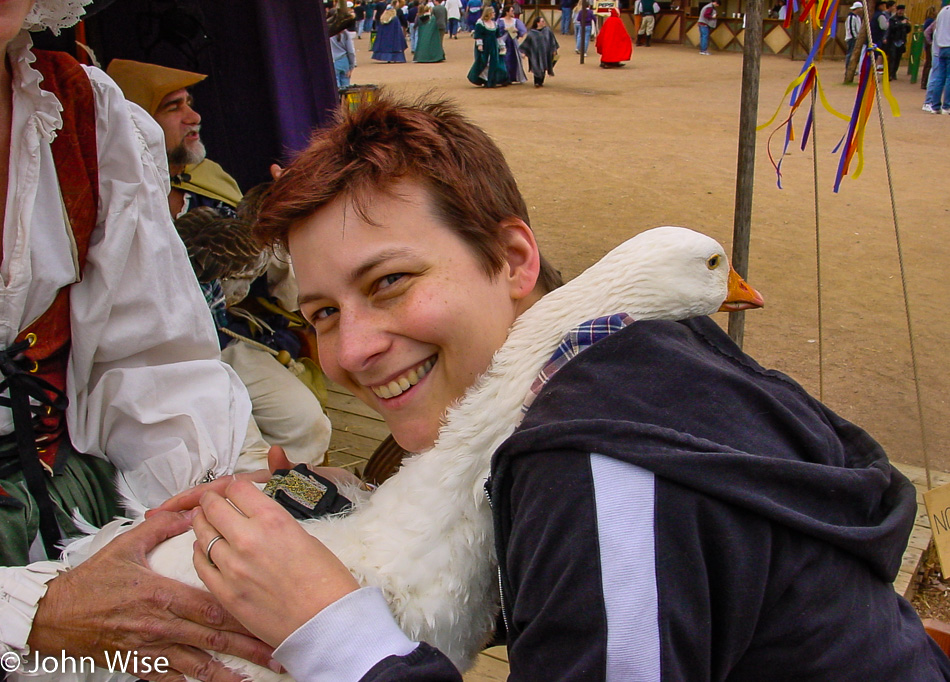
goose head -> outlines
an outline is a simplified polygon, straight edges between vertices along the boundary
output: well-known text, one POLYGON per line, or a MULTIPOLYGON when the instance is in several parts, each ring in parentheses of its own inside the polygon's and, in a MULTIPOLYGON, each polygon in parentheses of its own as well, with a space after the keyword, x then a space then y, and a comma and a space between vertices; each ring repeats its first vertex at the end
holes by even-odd
POLYGON ((723 247, 711 237, 683 227, 663 226, 644 231, 615 248, 596 264, 566 286, 608 299, 601 307, 606 310, 627 312, 637 319, 685 319, 721 311, 734 311, 763 307, 763 297, 745 282, 731 267, 723 247))

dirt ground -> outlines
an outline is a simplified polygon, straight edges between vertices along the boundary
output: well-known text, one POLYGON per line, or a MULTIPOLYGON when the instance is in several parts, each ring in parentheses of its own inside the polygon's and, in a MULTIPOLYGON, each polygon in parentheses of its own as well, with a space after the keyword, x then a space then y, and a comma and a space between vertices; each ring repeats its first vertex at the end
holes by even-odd
MULTIPOLYGON (((897 462, 925 464, 896 234, 901 242, 930 466, 950 471, 949 366, 944 352, 950 333, 945 300, 950 292, 946 266, 950 259, 950 244, 943 233, 949 226, 950 118, 922 113, 923 91, 903 72, 891 86, 902 110, 899 119, 886 114, 883 126, 875 113, 867 131, 863 175, 845 179, 838 194, 831 191, 839 157, 831 153, 847 124, 819 109, 815 126, 818 144, 817 219, 812 144, 804 152, 793 145, 783 164, 783 190, 779 190, 767 153, 769 129, 757 134, 749 281, 764 294, 768 307, 746 315, 745 348, 764 365, 788 373, 842 415, 871 431, 897 462)), ((631 62, 621 69, 600 69, 594 49, 582 66, 570 36, 560 36, 562 58, 542 89, 526 84, 494 89, 475 88, 464 79, 472 60, 472 39, 463 33, 458 40, 445 40, 447 61, 437 64, 381 64, 370 61, 368 35, 359 41, 354 83, 382 85, 405 95, 431 92, 454 100, 501 145, 525 195, 542 249, 570 279, 615 245, 644 229, 663 224, 683 225, 710 234, 731 250, 734 211, 742 54, 717 52, 706 58, 689 46, 669 45, 636 48, 631 62)), ((803 62, 767 55, 761 62, 759 123, 772 116, 803 62)), ((857 86, 843 84, 843 62, 821 62, 819 72, 828 100, 840 113, 851 113, 857 86)), ((773 155, 781 154, 781 134, 772 141, 773 155)), ((804 126, 804 114, 798 114, 798 131, 804 126)))

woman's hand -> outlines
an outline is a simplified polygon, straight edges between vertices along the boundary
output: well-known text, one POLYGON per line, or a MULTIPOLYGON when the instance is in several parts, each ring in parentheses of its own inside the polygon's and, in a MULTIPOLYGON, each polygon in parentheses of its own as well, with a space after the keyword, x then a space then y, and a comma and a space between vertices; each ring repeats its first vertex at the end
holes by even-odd
POLYGON ((148 657, 153 666, 163 657, 167 662, 167 672, 138 673, 140 677, 161 682, 181 679, 181 675, 217 682, 240 682, 244 677, 231 671, 204 650, 211 650, 238 656, 264 666, 272 665, 272 648, 253 637, 207 592, 158 575, 148 568, 146 556, 159 543, 189 529, 192 515, 161 513, 116 538, 82 564, 50 581, 45 595, 39 602, 28 642, 32 649, 47 655, 58 655, 61 651, 73 657, 89 656, 104 669, 108 664, 105 654, 127 656, 133 651, 139 662, 148 657))
POLYGON ((190 510, 198 506, 201 497, 204 493, 212 491, 222 494, 231 482, 238 479, 259 483, 266 483, 271 477, 274 471, 293 468, 294 464, 288 459, 282 447, 274 445, 268 449, 268 468, 241 474, 231 474, 200 485, 171 497, 158 507, 145 513, 146 519, 158 512, 177 512, 190 510))
POLYGON ((208 588, 232 614, 254 634, 275 647, 325 607, 360 587, 349 571, 321 542, 309 535, 289 513, 246 480, 233 480, 226 489, 224 497, 212 490, 201 496, 201 509, 193 521, 197 540, 194 547, 194 564, 199 576, 208 588), (209 558, 206 553, 210 543, 218 534, 222 538, 214 542, 209 558))

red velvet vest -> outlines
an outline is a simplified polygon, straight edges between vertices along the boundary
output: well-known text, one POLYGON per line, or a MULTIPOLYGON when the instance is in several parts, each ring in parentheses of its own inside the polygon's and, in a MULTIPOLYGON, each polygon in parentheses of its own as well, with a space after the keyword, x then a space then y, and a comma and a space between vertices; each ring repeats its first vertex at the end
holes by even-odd
MULTIPOLYGON (((89 240, 97 220, 98 198, 98 176, 94 96, 91 84, 83 68, 70 56, 64 53, 37 50, 35 66, 43 75, 42 88, 56 95, 63 106, 63 126, 50 145, 68 221, 77 247, 80 274, 85 263, 89 240)), ((33 345, 23 354, 34 363, 31 371, 64 392, 71 335, 69 305, 69 287, 63 287, 48 310, 19 334, 16 341, 31 340, 33 345)), ((49 467, 54 467, 61 440, 67 437, 65 415, 62 411, 48 407, 40 420, 34 423, 39 457, 49 467)))

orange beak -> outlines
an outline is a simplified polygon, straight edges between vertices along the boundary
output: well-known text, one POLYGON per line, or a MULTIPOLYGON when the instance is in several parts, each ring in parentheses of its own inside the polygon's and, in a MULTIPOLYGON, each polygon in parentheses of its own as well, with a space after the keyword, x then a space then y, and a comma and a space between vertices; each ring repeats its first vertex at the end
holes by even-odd
POLYGON ((720 312, 734 312, 749 309, 760 308, 764 306, 764 299, 757 291, 746 283, 740 275, 730 266, 727 297, 719 309, 720 312))

